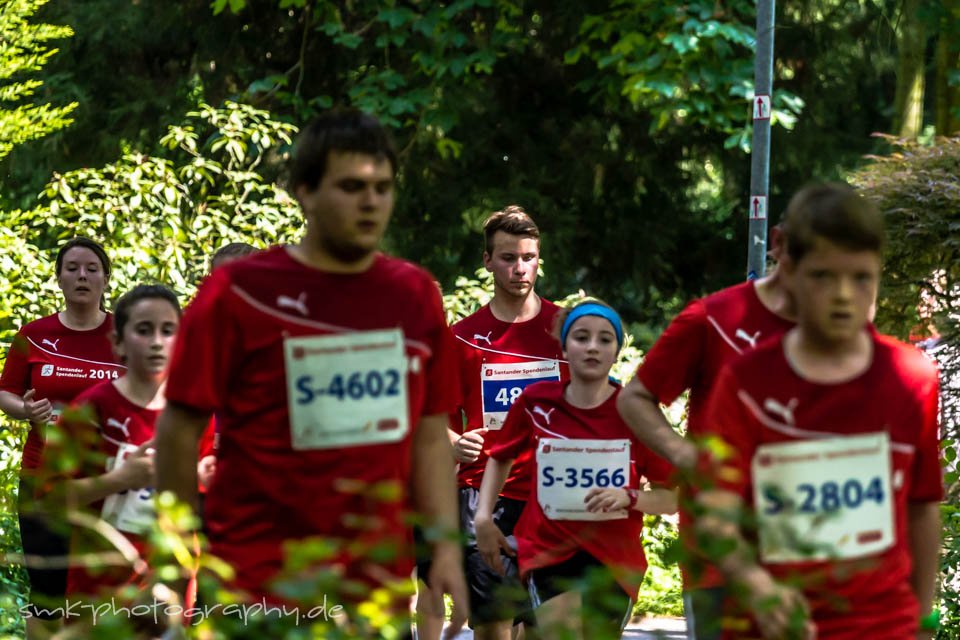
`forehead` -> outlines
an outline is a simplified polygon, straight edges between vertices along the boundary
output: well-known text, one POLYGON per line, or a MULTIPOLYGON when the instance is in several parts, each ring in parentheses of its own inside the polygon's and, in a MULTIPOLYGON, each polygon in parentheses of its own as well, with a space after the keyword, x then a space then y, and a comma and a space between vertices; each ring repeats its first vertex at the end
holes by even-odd
POLYGON ((337 180, 344 178, 352 178, 377 181, 392 180, 393 176, 393 168, 387 156, 379 156, 358 152, 331 150, 327 158, 325 179, 337 180))
POLYGON ((601 332, 605 331, 614 334, 616 333, 612 324, 605 318, 598 316, 589 315, 578 318, 572 325, 570 331, 584 330, 592 332, 601 332))
POLYGON ((874 268, 879 269, 881 260, 880 255, 874 250, 849 249, 822 237, 816 237, 810 250, 799 261, 799 267, 827 267, 839 269, 855 269, 874 268))
POLYGON ((66 251, 63 256, 63 264, 69 263, 84 264, 94 263, 102 267, 100 259, 94 251, 86 247, 79 246, 75 246, 66 251))
POLYGON ((176 310, 167 300, 160 298, 144 298, 134 303, 130 309, 129 319, 131 324, 147 321, 160 322, 176 322, 179 317, 176 310))
POLYGON ((526 236, 510 234, 501 230, 499 230, 494 233, 492 240, 492 245, 494 253, 503 253, 507 252, 523 254, 528 253, 538 253, 539 245, 538 239, 526 236))

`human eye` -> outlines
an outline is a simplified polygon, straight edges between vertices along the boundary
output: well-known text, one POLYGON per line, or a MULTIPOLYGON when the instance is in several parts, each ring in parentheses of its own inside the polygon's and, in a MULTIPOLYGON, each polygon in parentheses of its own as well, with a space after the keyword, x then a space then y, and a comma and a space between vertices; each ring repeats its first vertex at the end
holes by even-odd
POLYGON ((377 193, 383 195, 391 192, 393 188, 393 180, 383 181, 377 183, 375 187, 377 193))
POLYGON ((348 193, 355 193, 360 191, 363 189, 364 185, 363 181, 355 179, 345 179, 338 182, 340 189, 348 193))
POLYGON ((152 331, 152 324, 148 322, 142 322, 135 325, 134 330, 137 335, 142 336, 148 336, 152 331))
POLYGON ((172 336, 176 334, 178 326, 174 323, 165 323, 162 328, 163 334, 165 336, 172 336))

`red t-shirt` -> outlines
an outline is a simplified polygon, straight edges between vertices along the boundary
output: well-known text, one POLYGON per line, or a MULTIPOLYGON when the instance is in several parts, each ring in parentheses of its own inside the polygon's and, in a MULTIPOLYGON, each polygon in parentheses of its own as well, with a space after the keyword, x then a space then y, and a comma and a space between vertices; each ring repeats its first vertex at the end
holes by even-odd
MULTIPOLYGON (((745 282, 693 301, 673 320, 644 358, 635 375, 662 404, 671 404, 686 390, 690 390, 687 426, 688 433, 695 436, 704 435, 709 422, 706 407, 711 389, 724 365, 765 340, 780 336, 792 327, 793 323, 773 313, 763 305, 756 292, 755 283, 745 282)), ((687 589, 706 588, 725 584, 721 574, 712 566, 703 567, 681 561, 684 572, 684 582, 687 589)), ((686 547, 692 553, 692 538, 689 527, 691 518, 687 510, 680 507, 680 533, 686 547)))
MULTIPOLYGON (((160 410, 148 409, 135 404, 120 393, 112 382, 103 382, 89 389, 77 397, 61 421, 76 442, 93 442, 103 457, 104 464, 99 464, 88 455, 82 456, 83 465, 74 476, 78 477, 90 477, 102 475, 112 468, 120 446, 136 447, 153 438, 160 410)), ((96 594, 102 589, 115 589, 134 578, 134 573, 128 568, 114 567, 104 570, 90 571, 78 566, 70 566, 68 573, 67 594, 96 594)), ((82 528, 74 528, 71 544, 71 554, 111 551, 116 551, 98 536, 82 528)), ((140 535, 124 530, 124 534, 146 560, 146 540, 140 535)), ((101 500, 88 506, 92 512, 100 514, 105 503, 101 500)), ((153 494, 153 488, 137 491, 144 500, 153 494)))
POLYGON ((873 361, 866 372, 844 383, 820 385, 797 375, 785 357, 782 340, 773 341, 731 364, 720 376, 709 407, 716 429, 733 447, 740 480, 726 484, 754 507, 751 463, 758 445, 881 432, 889 433, 894 523, 894 544, 884 552, 852 560, 836 561, 805 561, 768 564, 767 568, 778 578, 793 581, 808 597, 819 637, 824 640, 900 639, 914 637, 920 608, 910 586, 911 564, 907 524, 908 504, 940 501, 943 496, 938 437, 938 380, 935 365, 918 350, 893 339, 873 333, 873 361))
MULTIPOLYGON (((56 414, 82 392, 101 381, 116 379, 124 373, 125 367, 116 361, 109 335, 112 329, 112 317, 109 313, 99 327, 81 331, 65 327, 56 313, 26 324, 15 336, 5 362, 0 383, 0 389, 22 396, 31 388, 35 389, 34 400, 49 399, 54 405, 56 414)), ((23 469, 38 469, 42 464, 45 442, 44 425, 32 424, 23 453, 23 469)))
MULTIPOLYGON (((546 371, 555 362, 560 363, 561 380, 569 377, 566 363, 562 361, 562 350, 557 339, 553 336, 554 322, 559 306, 541 298, 541 312, 531 320, 513 323, 498 320, 487 305, 454 325, 452 329, 457 341, 461 386, 460 410, 451 418, 455 428, 467 431, 481 428, 490 422, 491 416, 501 424, 511 405, 525 386, 551 375, 546 371), (504 375, 500 381, 483 381, 484 373, 490 371, 488 365, 522 364, 530 364, 531 373, 522 379, 504 375), (534 370, 544 368, 540 374, 534 370)), ((509 477, 504 485, 501 495, 518 500, 527 500, 530 483, 529 453, 516 461, 509 477)), ((488 446, 485 442, 484 450, 475 462, 460 464, 458 475, 459 486, 479 489, 488 456, 488 446)))
MULTIPOLYGON (((538 450, 540 438, 607 440, 626 439, 630 441, 630 476, 627 487, 638 488, 640 475, 655 483, 665 483, 672 471, 670 465, 637 441, 618 413, 616 403, 620 387, 600 406, 589 409, 576 408, 564 399, 564 391, 569 382, 541 382, 526 388, 511 408, 502 430, 496 433, 489 454, 498 460, 515 459, 524 455, 529 457, 532 477, 539 478, 542 472, 533 453, 538 450)), ((620 585, 632 599, 636 596, 647 565, 641 541, 643 513, 631 509, 627 518, 603 521, 555 520, 545 516, 534 487, 514 531, 518 545, 518 557, 521 573, 525 576, 532 570, 558 564, 570 558, 579 550, 585 551, 613 570, 620 585)))
MULTIPOLYGON (((205 516, 212 552, 235 567, 237 586, 259 595, 268 595, 267 583, 283 567, 283 543, 318 536, 351 543, 338 557, 351 577, 364 578, 369 561, 363 559, 370 547, 390 545, 400 552, 394 560, 375 563, 397 577, 409 573, 408 528, 402 518, 408 512, 413 430, 422 416, 447 415, 455 409, 458 378, 452 334, 446 325, 438 287, 427 272, 407 262, 380 254, 368 271, 358 274, 333 274, 310 268, 293 259, 285 248, 279 246, 217 269, 205 282, 182 318, 167 388, 167 401, 216 415, 219 427, 217 471, 207 494, 205 516), (398 442, 325 448, 294 449, 290 406, 302 400, 300 387, 288 405, 285 339, 336 335, 353 340, 355 332, 399 328, 403 333, 409 430, 398 442)), ((290 367, 294 369, 299 353, 293 348, 290 367)), ((345 383, 347 392, 360 391, 345 383)))

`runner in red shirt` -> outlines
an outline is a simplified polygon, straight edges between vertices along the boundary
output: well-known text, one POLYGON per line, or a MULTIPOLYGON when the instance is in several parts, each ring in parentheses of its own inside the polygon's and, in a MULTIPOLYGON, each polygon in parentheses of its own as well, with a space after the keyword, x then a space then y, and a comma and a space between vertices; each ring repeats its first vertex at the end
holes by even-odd
MULTIPOLYGON (((766 340, 781 335, 793 326, 793 314, 778 269, 763 279, 736 285, 692 302, 673 320, 644 358, 634 377, 619 396, 618 407, 624 419, 641 441, 681 470, 691 471, 697 456, 694 440, 704 436, 710 418, 705 406, 722 366, 766 340), (671 404, 686 390, 690 391, 686 439, 675 432, 660 409, 660 404, 671 404)), ((686 501, 681 499, 680 536, 686 550, 683 563, 685 613, 688 625, 698 640, 715 640, 720 637, 722 616, 727 593, 721 573, 698 557, 691 524, 691 515, 683 506, 686 501)), ((774 255, 778 254, 780 246, 779 232, 773 235, 774 255)))
MULTIPOLYGON (((69 530, 61 518, 41 508, 38 492, 45 483, 44 449, 47 427, 78 394, 99 382, 118 378, 125 368, 115 360, 110 339, 113 318, 103 310, 104 294, 110 276, 110 261, 101 245, 87 238, 74 238, 63 245, 56 256, 56 276, 66 304, 63 311, 26 324, 15 336, 5 362, 0 380, 0 410, 13 419, 30 421, 31 425, 24 450, 19 493, 20 532, 25 554, 46 557, 64 557, 69 551, 69 530)), ((40 634, 38 619, 60 618, 62 613, 51 610, 63 606, 67 575, 66 569, 41 569, 28 566, 32 609, 26 625, 31 632, 40 634)))
MULTIPOLYGON (((154 467, 153 440, 156 420, 165 405, 164 384, 180 317, 180 308, 176 295, 161 285, 139 285, 121 297, 114 310, 116 352, 128 370, 118 380, 102 383, 79 395, 61 420, 74 442, 83 442, 104 456, 105 469, 88 455, 81 455, 82 466, 67 483, 67 498, 71 506, 91 508, 126 537, 139 554, 134 566, 134 572, 143 572, 146 542, 142 536, 156 518, 153 506, 154 467)), ((117 587, 136 578, 128 566, 87 571, 84 566, 73 565, 68 574, 68 594, 100 594, 103 589, 115 594, 117 587)), ((104 540, 100 531, 79 527, 73 530, 70 555, 77 557, 83 554, 117 550, 117 542, 104 540)))
POLYGON ((517 540, 519 564, 536 609, 538 631, 550 638, 562 628, 576 638, 619 638, 628 619, 647 564, 640 541, 644 513, 673 513, 676 509, 675 493, 667 489, 639 490, 641 476, 654 483, 666 482, 671 470, 668 464, 636 441, 616 411, 616 398, 621 388, 608 377, 624 338, 620 317, 606 305, 587 300, 572 308, 564 319, 560 335, 570 367, 571 380, 540 382, 525 389, 511 409, 503 429, 495 434, 479 496, 476 520, 478 544, 482 555, 498 573, 504 570, 499 558, 501 552, 514 553, 493 519, 494 502, 515 460, 532 453, 533 492, 514 531, 517 540), (588 577, 588 584, 575 583, 588 577))
MULTIPOLYGON (((883 233, 882 214, 846 185, 814 185, 793 197, 785 218, 786 256, 781 265, 784 281, 796 304, 798 327, 732 363, 721 375, 710 402, 711 423, 732 446, 733 472, 717 476, 725 488, 705 493, 700 500, 714 510, 696 524, 710 536, 733 538, 739 548, 718 563, 732 581, 745 586, 763 638, 786 638, 793 624, 819 640, 890 640, 932 636, 917 633, 919 615, 931 611, 940 546, 939 503, 943 496, 938 441, 938 382, 936 368, 919 350, 876 333, 869 321, 879 282, 883 233), (730 515, 742 510, 757 520, 759 565, 730 515), (801 622, 808 612, 812 622, 801 622)), ((738 638, 759 636, 739 633, 738 638)))
MULTIPOLYGON (((470 625, 477 639, 509 639, 514 622, 533 622, 529 598, 520 583, 515 559, 504 554, 505 577, 491 571, 477 551, 473 522, 481 480, 487 457, 485 441, 490 433, 500 429, 511 405, 526 386, 542 380, 558 380, 566 375, 559 344, 552 334, 558 307, 538 296, 534 290, 539 262, 539 228, 520 206, 512 205, 491 215, 484 224, 484 267, 494 275, 494 294, 489 304, 454 325, 461 382, 459 410, 452 415, 450 436, 459 466, 458 478, 461 532, 467 537, 464 560, 471 605, 470 625)), ((505 486, 497 506, 496 519, 504 534, 510 536, 529 493, 528 455, 515 468, 505 486)), ((437 639, 443 620, 443 609, 430 607, 434 599, 424 584, 418 585, 425 597, 418 599, 418 631, 423 638, 437 639)), ((418 566, 419 575, 425 575, 429 565, 421 562, 418 566)))
MULTIPOLYGON (((215 270, 185 313, 167 387, 168 405, 157 424, 157 486, 195 504, 197 442, 212 412, 221 420, 217 472, 207 495, 205 519, 212 552, 236 569, 235 585, 255 596, 285 601, 271 589, 284 566, 284 545, 319 537, 333 544, 333 555, 302 571, 342 571, 344 593, 329 594, 328 606, 368 597, 346 592, 354 586, 380 586, 410 576, 408 512, 417 510, 431 527, 448 533, 457 529, 453 462, 447 432, 448 416, 456 404, 457 373, 452 335, 446 325, 438 289, 430 275, 418 267, 377 252, 394 204, 395 153, 385 130, 374 118, 355 112, 330 112, 315 121, 300 134, 291 168, 291 185, 308 222, 300 244, 273 248, 215 270)), ((453 596, 455 629, 467 614, 461 551, 447 535, 433 543, 432 584, 453 596)))

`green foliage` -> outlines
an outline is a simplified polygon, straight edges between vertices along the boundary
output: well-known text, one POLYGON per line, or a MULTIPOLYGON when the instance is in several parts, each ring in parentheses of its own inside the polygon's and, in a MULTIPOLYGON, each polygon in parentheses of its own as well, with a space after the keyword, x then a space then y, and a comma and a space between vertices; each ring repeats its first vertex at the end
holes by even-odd
POLYGON ((16 145, 45 136, 70 124, 73 120, 68 116, 78 105, 74 102, 62 107, 45 104, 22 103, 32 98, 43 85, 42 81, 29 76, 41 70, 50 58, 57 53, 57 49, 50 49, 47 42, 70 37, 73 33, 70 27, 31 23, 30 18, 50 0, 0 0, 0 161, 9 154, 16 145))
POLYGON ((871 163, 852 175, 850 180, 878 204, 886 219, 888 242, 877 322, 880 329, 903 338, 939 334, 939 338, 929 350, 941 368, 941 433, 948 498, 942 510, 944 550, 941 560, 941 606, 944 613, 938 639, 960 639, 960 511, 960 478, 956 467, 960 448, 960 274, 960 138, 937 138, 930 146, 886 137, 895 150, 886 155, 871 157, 871 163))

